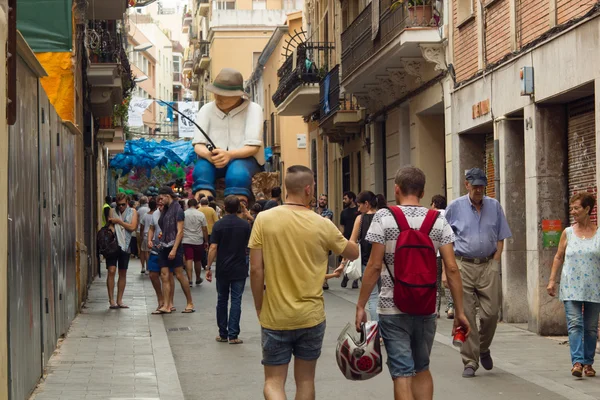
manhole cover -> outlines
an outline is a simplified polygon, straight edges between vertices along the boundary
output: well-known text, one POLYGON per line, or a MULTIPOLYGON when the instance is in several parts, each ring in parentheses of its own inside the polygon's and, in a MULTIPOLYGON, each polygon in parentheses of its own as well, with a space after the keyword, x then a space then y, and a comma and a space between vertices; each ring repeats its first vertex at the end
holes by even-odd
POLYGON ((167 331, 169 332, 186 331, 191 331, 191 328, 189 327, 180 327, 176 328, 168 328, 167 331))

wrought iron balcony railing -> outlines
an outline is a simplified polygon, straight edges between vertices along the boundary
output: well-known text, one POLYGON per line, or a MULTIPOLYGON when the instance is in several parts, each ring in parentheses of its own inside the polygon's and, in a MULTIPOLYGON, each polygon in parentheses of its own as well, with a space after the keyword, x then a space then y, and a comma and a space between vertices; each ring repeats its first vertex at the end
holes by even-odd
POLYGON ((387 45, 403 31, 408 28, 419 27, 428 27, 437 28, 441 23, 441 10, 437 9, 435 0, 406 0, 398 7, 394 9, 391 7, 395 0, 372 0, 379 2, 379 31, 373 39, 373 27, 372 23, 373 3, 369 4, 350 25, 343 32, 341 36, 342 42, 342 68, 344 77, 351 74, 364 62, 387 45))
POLYGON ((279 83, 278 87, 272 98, 275 105, 278 106, 298 87, 305 84, 315 84, 319 83, 329 70, 331 59, 331 54, 334 48, 333 43, 326 43, 311 42, 299 44, 295 52, 288 56, 278 71, 279 83))
POLYGON ((351 93, 340 94, 340 76, 339 65, 337 65, 320 81, 320 122, 322 122, 338 111, 359 111, 359 104, 351 93))

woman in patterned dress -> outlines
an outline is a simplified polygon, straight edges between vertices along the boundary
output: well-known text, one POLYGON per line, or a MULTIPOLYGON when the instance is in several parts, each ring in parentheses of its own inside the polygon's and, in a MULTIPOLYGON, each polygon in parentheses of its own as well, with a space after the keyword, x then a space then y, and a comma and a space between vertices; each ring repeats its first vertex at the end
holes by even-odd
POLYGON ((592 377, 596 375, 593 365, 598 331, 597 332, 600 309, 600 235, 597 227, 590 218, 596 202, 594 196, 589 193, 577 193, 570 199, 570 213, 575 223, 563 231, 557 252, 554 260, 547 290, 550 296, 556 296, 557 286, 556 278, 562 265, 559 298, 564 304, 566 313, 571 356, 573 366, 571 372, 574 377, 592 377))

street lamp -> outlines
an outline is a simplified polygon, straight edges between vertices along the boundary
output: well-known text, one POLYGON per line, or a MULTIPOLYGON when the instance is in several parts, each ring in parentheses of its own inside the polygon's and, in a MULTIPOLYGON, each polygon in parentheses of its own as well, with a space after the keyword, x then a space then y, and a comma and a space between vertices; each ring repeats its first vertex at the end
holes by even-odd
POLYGON ((153 44, 148 42, 149 43, 144 43, 133 47, 133 52, 139 52, 148 50, 153 47, 153 44))
POLYGON ((144 75, 139 77, 134 78, 134 82, 138 83, 143 82, 149 79, 148 76, 144 75))

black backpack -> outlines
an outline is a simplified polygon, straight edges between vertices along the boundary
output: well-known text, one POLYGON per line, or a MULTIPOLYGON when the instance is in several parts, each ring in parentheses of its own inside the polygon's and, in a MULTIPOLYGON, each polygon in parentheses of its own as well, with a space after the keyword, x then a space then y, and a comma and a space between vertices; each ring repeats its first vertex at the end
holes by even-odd
POLYGON ((121 250, 118 244, 117 239, 115 233, 107 226, 105 226, 99 230, 97 234, 97 248, 98 252, 106 258, 113 258, 118 256, 121 250))

